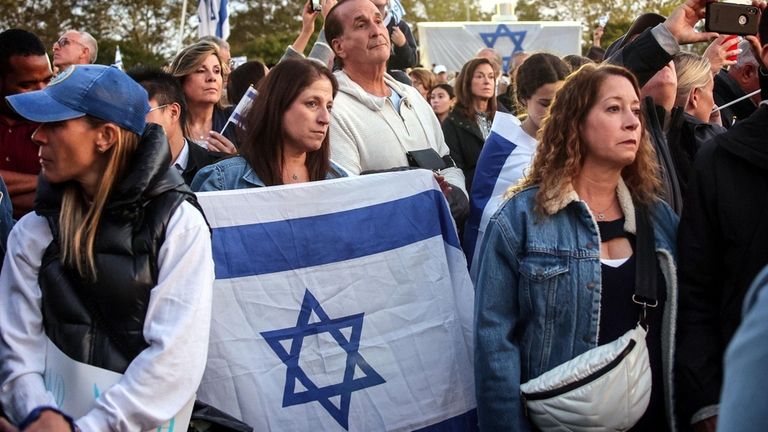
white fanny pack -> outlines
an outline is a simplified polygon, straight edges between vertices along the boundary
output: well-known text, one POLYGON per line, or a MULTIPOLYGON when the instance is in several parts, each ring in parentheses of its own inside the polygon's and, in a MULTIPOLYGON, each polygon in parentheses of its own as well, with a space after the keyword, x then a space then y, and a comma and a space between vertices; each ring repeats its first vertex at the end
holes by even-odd
POLYGON ((645 412, 649 404, 651 391, 651 372, 645 337, 647 331, 640 324, 613 342, 588 351, 530 381, 520 385, 529 418, 542 431, 624 431, 635 425, 645 412))
POLYGON ((641 306, 639 324, 611 343, 594 348, 521 385, 521 395, 530 420, 542 431, 624 431, 635 425, 646 412, 651 396, 652 377, 646 339, 646 308, 657 306, 657 272, 653 230, 645 210, 637 206, 635 212, 637 225, 636 246, 635 293, 632 300, 641 306))

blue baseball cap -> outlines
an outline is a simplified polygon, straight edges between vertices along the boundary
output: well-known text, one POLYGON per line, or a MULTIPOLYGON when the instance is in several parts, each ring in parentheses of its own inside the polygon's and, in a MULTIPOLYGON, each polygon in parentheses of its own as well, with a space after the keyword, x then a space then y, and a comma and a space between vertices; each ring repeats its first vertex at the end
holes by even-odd
POLYGON ((57 122, 82 117, 87 115, 116 124, 141 136, 147 122, 145 118, 150 109, 148 102, 148 94, 145 89, 126 74, 114 66, 92 65, 75 65, 67 68, 54 78, 47 87, 41 90, 13 95, 6 98, 11 107, 24 118, 39 123, 57 122))

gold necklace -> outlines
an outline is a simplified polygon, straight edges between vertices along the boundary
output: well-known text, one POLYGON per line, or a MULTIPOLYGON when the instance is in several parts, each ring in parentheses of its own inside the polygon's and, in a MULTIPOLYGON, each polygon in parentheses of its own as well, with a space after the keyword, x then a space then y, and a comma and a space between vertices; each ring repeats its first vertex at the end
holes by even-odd
POLYGON ((606 216, 605 217, 605 213, 613 207, 615 200, 616 199, 612 199, 610 203, 606 208, 601 211, 595 210, 592 206, 588 204, 589 209, 592 211, 598 221, 604 221, 606 216))

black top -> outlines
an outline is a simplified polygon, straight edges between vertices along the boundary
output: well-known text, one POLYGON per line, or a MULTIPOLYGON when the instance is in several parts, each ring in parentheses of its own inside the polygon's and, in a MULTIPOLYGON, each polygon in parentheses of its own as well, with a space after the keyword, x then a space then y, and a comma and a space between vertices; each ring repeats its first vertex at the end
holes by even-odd
MULTIPOLYGON (((187 139, 188 151, 188 158, 186 166, 181 174, 186 184, 190 186, 197 172, 202 168, 216 162, 221 159, 232 156, 227 154, 218 152, 213 152, 209 151, 187 139)), ((232 124, 228 127, 234 127, 232 124)))
POLYGON ((220 108, 217 104, 214 108, 212 120, 212 130, 220 133, 226 124, 227 126, 224 131, 223 135, 228 139, 239 149, 240 145, 238 141, 237 132, 238 124, 234 123, 227 125, 227 121, 231 115, 235 108, 235 106, 231 106, 224 108, 220 108))
MULTIPOLYGON (((613 221, 597 222, 603 243, 616 238, 627 238, 632 247, 633 253, 626 262, 616 268, 603 264, 601 265, 602 275, 602 286, 599 335, 599 345, 610 343, 619 338, 629 330, 635 328, 638 323, 641 307, 632 301, 632 297, 635 291, 635 273, 636 269, 635 244, 635 236, 624 231, 624 217, 613 221)), ((651 398, 646 413, 631 430, 636 431, 667 431, 663 393, 663 379, 661 333, 664 301, 666 297, 664 280, 660 270, 657 270, 658 281, 657 286, 659 307, 648 309, 647 318, 649 329, 646 339, 652 376, 651 398)))

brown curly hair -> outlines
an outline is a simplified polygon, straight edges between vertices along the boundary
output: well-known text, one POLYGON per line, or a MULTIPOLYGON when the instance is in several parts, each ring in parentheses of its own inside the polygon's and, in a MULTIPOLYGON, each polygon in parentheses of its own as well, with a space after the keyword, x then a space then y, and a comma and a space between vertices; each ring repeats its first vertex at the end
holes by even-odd
MULTIPOLYGON (((572 190, 572 181, 579 173, 583 164, 585 145, 579 130, 596 101, 601 85, 610 76, 624 77, 632 83, 636 94, 640 99, 640 90, 636 77, 625 68, 604 63, 603 65, 586 65, 568 77, 552 102, 548 115, 543 121, 539 136, 540 140, 528 175, 508 191, 509 195, 530 186, 540 185, 535 200, 535 213, 540 216, 548 215, 547 209, 563 199, 565 194, 572 190)), ((641 116, 641 137, 637 153, 633 163, 622 169, 622 177, 635 202, 649 204, 657 199, 657 193, 660 188, 659 169, 656 154, 645 129, 645 119, 641 116)))

